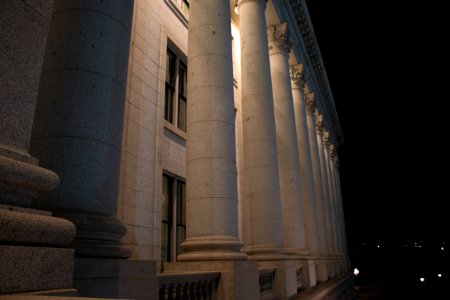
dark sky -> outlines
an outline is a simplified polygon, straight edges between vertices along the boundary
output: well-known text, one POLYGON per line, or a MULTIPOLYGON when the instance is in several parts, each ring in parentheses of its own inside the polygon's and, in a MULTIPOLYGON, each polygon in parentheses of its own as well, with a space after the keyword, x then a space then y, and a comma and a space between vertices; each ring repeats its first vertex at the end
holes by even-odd
POLYGON ((397 241, 407 239, 438 239, 447 238, 450 218, 449 210, 444 208, 449 199, 450 178, 448 142, 448 112, 442 105, 449 100, 448 47, 444 46, 450 36, 444 25, 443 8, 413 5, 409 0, 404 6, 397 1, 365 1, 307 0, 310 13, 338 111, 345 141, 338 151, 342 162, 341 177, 348 235, 350 243, 365 241, 397 241))

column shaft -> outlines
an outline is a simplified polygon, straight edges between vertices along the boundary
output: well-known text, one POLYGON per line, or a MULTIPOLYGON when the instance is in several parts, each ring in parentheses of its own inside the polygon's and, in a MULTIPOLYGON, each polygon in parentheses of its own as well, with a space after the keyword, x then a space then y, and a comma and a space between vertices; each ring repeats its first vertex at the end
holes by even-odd
POLYGON ((283 233, 283 244, 288 254, 294 257, 300 258, 306 254, 305 229, 300 187, 301 183, 299 159, 298 154, 297 137, 295 125, 295 119, 289 70, 288 53, 290 49, 288 40, 287 23, 276 26, 268 26, 270 66, 272 82, 278 155, 280 190, 281 210, 283 233))
MULTIPOLYGON (((327 177, 327 182, 329 193, 330 218, 331 230, 331 241, 333 245, 334 255, 337 255, 338 249, 338 240, 337 242, 338 235, 338 231, 336 223, 335 199, 335 194, 332 182, 331 176, 331 170, 329 150, 328 136, 327 140, 324 144, 325 165, 326 169, 327 177)), ((328 131, 326 135, 329 135, 328 131)))
POLYGON ((127 230, 116 217, 123 115, 130 43, 130 36, 133 7, 133 1, 84 1, 68 0, 66 1, 55 1, 39 89, 31 143, 31 153, 40 158, 42 165, 56 171, 60 176, 62 184, 54 191, 44 195, 36 202, 39 207, 52 210, 55 215, 65 217, 77 226, 77 235, 74 244, 78 255, 117 257, 129 257, 130 250, 119 244, 120 240, 127 230))
POLYGON ((245 190, 244 204, 248 231, 245 240, 245 250, 252 259, 262 260, 284 258, 282 254, 282 238, 280 234, 282 230, 277 153, 273 99, 272 91, 265 16, 265 0, 245 0, 239 2, 241 46, 242 103, 244 164, 245 190))
POLYGON ((187 141, 187 193, 186 197, 187 237, 182 246, 185 252, 177 258, 182 261, 209 260, 235 260, 246 259, 246 255, 240 251, 242 244, 238 238, 237 196, 234 107, 230 16, 229 3, 225 1, 191 1, 188 40, 188 63, 189 67, 188 80, 187 141))
POLYGON ((315 256, 319 254, 319 242, 316 211, 316 200, 314 191, 314 187, 312 166, 311 153, 308 135, 308 129, 306 117, 305 103, 303 86, 304 84, 300 67, 303 65, 291 66, 291 79, 296 128, 300 169, 301 185, 301 198, 304 209, 305 235, 306 245, 310 252, 310 255, 315 256))
POLYGON ((328 256, 332 255, 334 251, 333 247, 332 236, 332 232, 330 214, 330 201, 327 176, 327 172, 325 162, 324 147, 322 137, 322 130, 321 125, 317 126, 317 117, 316 120, 316 136, 318 148, 319 163, 321 172, 321 181, 323 193, 323 208, 325 220, 326 232, 326 239, 328 252, 328 256))

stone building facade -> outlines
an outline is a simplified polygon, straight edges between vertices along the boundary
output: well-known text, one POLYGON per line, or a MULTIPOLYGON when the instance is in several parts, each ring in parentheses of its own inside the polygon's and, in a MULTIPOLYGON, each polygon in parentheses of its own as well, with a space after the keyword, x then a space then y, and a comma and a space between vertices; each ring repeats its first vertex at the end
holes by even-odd
POLYGON ((41 0, 5 0, 0 13, 1 36, 0 63, 1 95, 0 132, 0 294, 25 293, 112 298, 165 299, 211 295, 219 299, 352 299, 352 291, 339 180, 339 162, 336 150, 343 140, 330 88, 304 0, 41 0))

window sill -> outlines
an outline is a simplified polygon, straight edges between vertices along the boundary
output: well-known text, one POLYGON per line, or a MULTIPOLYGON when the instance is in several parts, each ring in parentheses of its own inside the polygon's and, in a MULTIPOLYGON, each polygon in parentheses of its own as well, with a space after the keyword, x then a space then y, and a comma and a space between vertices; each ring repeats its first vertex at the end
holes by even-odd
POLYGON ((172 132, 172 133, 185 140, 186 140, 186 132, 178 128, 178 127, 171 123, 166 120, 164 120, 164 127, 168 130, 172 132))

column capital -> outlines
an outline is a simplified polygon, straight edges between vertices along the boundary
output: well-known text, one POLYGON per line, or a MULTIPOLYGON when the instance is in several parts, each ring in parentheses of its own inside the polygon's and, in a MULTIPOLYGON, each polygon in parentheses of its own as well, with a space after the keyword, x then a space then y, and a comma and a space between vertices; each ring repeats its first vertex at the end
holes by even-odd
POLYGON ((323 128, 322 131, 323 143, 325 148, 328 149, 329 149, 330 143, 329 144, 330 138, 330 132, 325 128, 323 128))
POLYGON ((316 132, 322 136, 323 134, 323 130, 324 118, 322 114, 321 115, 317 109, 314 112, 314 117, 316 128, 316 132))
POLYGON ((336 154, 336 149, 335 144, 330 143, 329 145, 329 149, 331 160, 334 161, 336 154))
POLYGON ((306 92, 305 95, 304 99, 306 106, 306 107, 308 111, 314 111, 315 103, 314 105, 314 100, 315 96, 314 92, 306 92))
POLYGON ((291 45, 289 41, 289 34, 287 24, 285 21, 284 23, 277 25, 268 26, 267 28, 267 32, 269 41, 269 51, 278 50, 289 52, 291 47, 291 45), (277 49, 274 49, 274 45, 275 47, 277 49))
POLYGON ((289 69, 290 75, 291 80, 299 87, 303 89, 305 88, 305 74, 303 68, 303 64, 298 64, 296 65, 291 65, 289 69))

